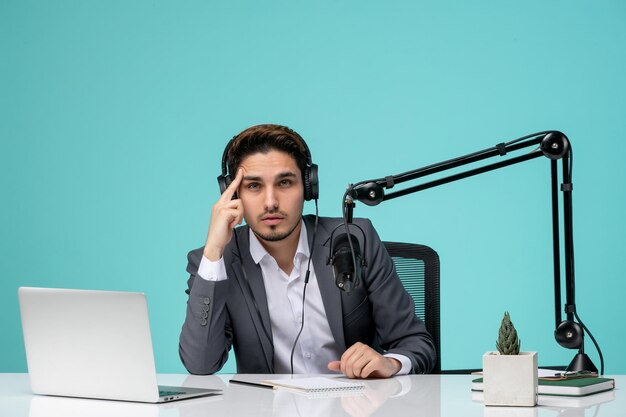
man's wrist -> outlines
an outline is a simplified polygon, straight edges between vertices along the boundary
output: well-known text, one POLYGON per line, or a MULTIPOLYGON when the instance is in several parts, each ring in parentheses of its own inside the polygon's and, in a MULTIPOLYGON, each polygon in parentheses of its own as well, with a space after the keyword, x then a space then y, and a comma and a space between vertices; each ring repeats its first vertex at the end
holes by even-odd
POLYGON ((219 248, 205 246, 204 250, 203 251, 203 256, 209 260, 213 262, 219 261, 222 258, 223 254, 223 250, 219 248))
POLYGON ((401 375, 405 375, 410 373, 412 368, 411 360, 406 356, 401 354, 393 353, 385 353, 384 356, 389 359, 394 359, 400 363, 401 367, 396 374, 401 375))
POLYGON ((392 376, 397 374, 402 368, 402 363, 398 360, 396 358, 390 357, 386 357, 386 358, 389 363, 392 370, 392 376))

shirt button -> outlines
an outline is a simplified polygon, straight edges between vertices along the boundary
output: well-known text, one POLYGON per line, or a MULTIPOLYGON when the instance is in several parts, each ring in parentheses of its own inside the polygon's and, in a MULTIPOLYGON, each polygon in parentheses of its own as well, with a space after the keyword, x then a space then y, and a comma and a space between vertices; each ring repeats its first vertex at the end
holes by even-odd
POLYGON ((305 352, 304 357, 308 359, 312 358, 311 357, 311 354, 309 352, 305 352))

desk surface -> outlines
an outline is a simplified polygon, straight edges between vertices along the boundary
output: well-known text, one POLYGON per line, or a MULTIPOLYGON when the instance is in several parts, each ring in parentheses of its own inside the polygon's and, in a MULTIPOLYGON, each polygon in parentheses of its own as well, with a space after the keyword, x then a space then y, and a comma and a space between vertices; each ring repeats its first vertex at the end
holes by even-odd
POLYGON ((626 415, 626 395, 622 395, 620 387, 626 384, 626 375, 615 376, 617 389, 597 396, 574 399, 562 398, 563 404, 542 405, 532 408, 485 407, 470 390, 472 375, 416 375, 396 377, 391 379, 365 381, 366 389, 360 396, 310 398, 303 394, 228 383, 232 375, 196 376, 173 374, 159 374, 159 384, 223 389, 223 395, 174 402, 160 405, 110 401, 66 398, 31 395, 28 374, 0 374, 0 416, 59 417, 93 416, 138 417, 176 416, 193 417, 243 416, 326 417, 342 416, 357 417, 379 416, 392 417, 416 416, 421 417, 457 416, 504 417, 578 416, 617 417, 626 415))

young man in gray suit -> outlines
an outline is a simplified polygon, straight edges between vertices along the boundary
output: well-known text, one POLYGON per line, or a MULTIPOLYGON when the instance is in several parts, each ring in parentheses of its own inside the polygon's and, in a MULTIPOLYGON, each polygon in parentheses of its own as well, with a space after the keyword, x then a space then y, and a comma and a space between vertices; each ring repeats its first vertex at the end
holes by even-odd
POLYGON ((182 361, 191 374, 211 374, 219 371, 226 361, 230 347, 234 347, 238 373, 312 373, 341 372, 351 378, 388 377, 398 374, 430 372, 435 362, 435 346, 422 321, 415 316, 413 303, 396 274, 393 263, 370 222, 364 219, 353 220, 364 231, 359 243, 367 263, 358 285, 349 294, 336 288, 332 267, 326 263, 333 232, 344 220, 302 215, 304 200, 318 199, 317 171, 305 141, 294 131, 281 125, 258 125, 245 130, 231 140, 224 151, 222 174, 218 179, 222 195, 213 206, 206 245, 188 254, 188 296, 186 318, 181 332, 179 350, 182 361), (246 226, 234 228, 245 220, 246 226))

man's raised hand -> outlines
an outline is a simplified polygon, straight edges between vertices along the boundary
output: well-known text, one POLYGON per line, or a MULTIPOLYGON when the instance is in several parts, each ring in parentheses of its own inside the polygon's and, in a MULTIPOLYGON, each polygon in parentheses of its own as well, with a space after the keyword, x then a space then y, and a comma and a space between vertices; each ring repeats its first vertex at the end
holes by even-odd
POLYGON ((222 194, 215 204, 212 209, 211 217, 207 239, 203 253, 204 256, 211 261, 216 261, 222 258, 224 248, 231 240, 233 233, 233 228, 237 225, 242 223, 244 211, 241 200, 233 198, 243 178, 243 169, 239 168, 235 177, 231 183, 222 194))

